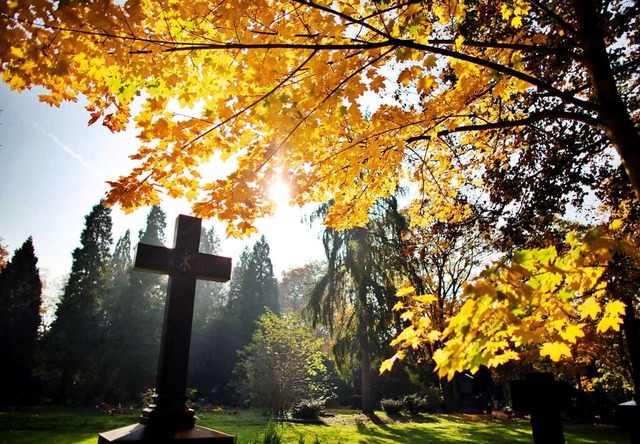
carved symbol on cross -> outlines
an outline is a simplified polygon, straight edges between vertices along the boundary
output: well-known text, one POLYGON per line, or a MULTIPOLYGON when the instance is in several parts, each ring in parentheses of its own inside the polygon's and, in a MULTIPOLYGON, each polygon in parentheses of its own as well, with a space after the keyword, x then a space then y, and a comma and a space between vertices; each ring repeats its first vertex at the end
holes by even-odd
POLYGON ((179 266, 179 268, 182 272, 186 272, 191 270, 191 261, 196 257, 195 253, 186 251, 188 252, 182 252, 182 257, 181 262, 179 266))

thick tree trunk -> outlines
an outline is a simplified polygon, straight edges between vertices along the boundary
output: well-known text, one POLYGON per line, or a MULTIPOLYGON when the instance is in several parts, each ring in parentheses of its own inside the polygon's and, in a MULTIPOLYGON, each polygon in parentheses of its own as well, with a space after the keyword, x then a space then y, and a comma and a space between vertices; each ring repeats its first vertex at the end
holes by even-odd
POLYGON ((632 377, 634 385, 634 398, 636 401, 640 401, 640 319, 636 319, 632 298, 627 298, 625 312, 623 320, 623 329, 625 336, 629 357, 632 377))
POLYGON ((372 386, 371 363, 371 358, 370 354, 362 349, 360 360, 361 377, 362 381, 361 385, 362 399, 362 412, 366 414, 373 413, 374 409, 373 402, 372 386))
POLYGON ((598 11, 599 0, 574 0, 573 4, 578 22, 580 43, 584 53, 585 63, 592 85, 598 108, 598 116, 608 137, 620 155, 624 167, 638 198, 640 198, 640 136, 620 95, 606 48, 602 23, 603 18, 598 11))

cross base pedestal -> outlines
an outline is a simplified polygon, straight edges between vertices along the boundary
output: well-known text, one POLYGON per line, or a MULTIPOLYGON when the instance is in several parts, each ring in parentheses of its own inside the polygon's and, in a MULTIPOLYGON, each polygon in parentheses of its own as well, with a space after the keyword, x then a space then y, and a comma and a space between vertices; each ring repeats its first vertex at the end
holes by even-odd
POLYGON ((143 409, 140 419, 140 423, 155 429, 162 428, 167 428, 183 430, 189 429, 195 426, 195 411, 185 406, 179 409, 175 408, 171 409, 167 408, 159 408, 155 405, 152 405, 143 409))
POLYGON ((202 427, 197 426, 184 430, 173 430, 164 428, 155 428, 142 424, 136 424, 105 432, 100 434, 98 440, 98 444, 119 443, 131 443, 138 442, 184 444, 234 444, 234 437, 217 431, 202 427))

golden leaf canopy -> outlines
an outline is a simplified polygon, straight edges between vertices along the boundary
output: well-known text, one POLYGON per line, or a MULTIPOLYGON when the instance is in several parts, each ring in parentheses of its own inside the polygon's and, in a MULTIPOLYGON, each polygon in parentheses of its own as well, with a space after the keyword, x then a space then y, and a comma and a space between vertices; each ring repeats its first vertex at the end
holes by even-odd
POLYGON ((578 88, 566 82, 586 81, 591 74, 586 44, 578 39, 583 22, 570 22, 594 12, 579 1, 554 11, 534 10, 523 0, 497 2, 472 9, 463 1, 321 1, 299 0, 203 1, 13 0, 0 5, 0 55, 3 80, 18 92, 39 84, 49 91, 39 99, 55 106, 83 95, 88 99, 89 123, 99 122, 116 132, 134 123, 139 132, 140 145, 133 157, 138 163, 129 174, 111 182, 108 203, 118 203, 126 210, 158 202, 164 194, 191 200, 195 216, 219 218, 229 223, 229 234, 236 235, 252 230, 254 220, 274 210, 267 191, 279 176, 290 185, 293 203, 334 201, 325 223, 338 229, 365 225, 369 208, 377 198, 393 194, 401 184, 413 182, 417 198, 410 211, 414 224, 427 224, 435 219, 460 220, 470 215, 469 197, 485 191, 481 172, 507 162, 527 147, 516 142, 521 128, 550 119, 570 120, 605 131, 631 172, 635 165, 600 114, 595 76, 591 86, 578 88), (569 60, 565 75, 534 69, 549 60, 569 60), (216 162, 229 161, 236 167, 226 178, 212 175, 216 162), (566 42, 569 37, 577 39, 578 48, 566 42))

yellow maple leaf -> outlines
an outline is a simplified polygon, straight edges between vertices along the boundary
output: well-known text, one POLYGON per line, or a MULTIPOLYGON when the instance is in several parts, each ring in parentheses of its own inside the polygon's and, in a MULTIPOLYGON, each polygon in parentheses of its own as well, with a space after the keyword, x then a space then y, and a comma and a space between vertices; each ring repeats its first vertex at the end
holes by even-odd
POLYGON ((577 339, 585 336, 582 329, 585 324, 568 324, 564 330, 560 332, 560 336, 565 340, 571 343, 576 343, 577 339))
POLYGON ((511 25, 516 28, 518 28, 522 26, 522 17, 520 16, 514 16, 511 21, 511 25))
POLYGON ((437 297, 433 295, 418 295, 420 296, 415 296, 410 299, 423 303, 432 303, 437 301, 437 297))
POLYGON ((426 337, 428 341, 433 343, 434 342, 438 341, 442 335, 440 331, 434 330, 430 332, 429 332, 426 337))
POLYGON ((404 69, 399 75, 398 78, 398 82, 404 86, 408 86, 410 83, 413 77, 412 73, 410 68, 406 68, 408 69, 404 69))
POLYGON ((560 342, 547 342, 542 345, 540 352, 540 356, 549 356, 552 361, 557 362, 563 357, 561 356, 572 357, 571 351, 567 344, 560 342))
POLYGON ((584 318, 591 317, 594 321, 602 309, 596 297, 592 296, 587 298, 583 303, 579 304, 577 308, 581 315, 581 319, 586 319, 584 318))
POLYGON ((400 288, 396 294, 396 297, 403 297, 410 294, 415 292, 415 290, 413 286, 408 286, 406 287, 400 288))
POLYGON ((609 229, 613 231, 618 231, 623 227, 624 223, 625 222, 621 219, 614 219, 609 225, 609 229))
POLYGON ((410 321, 412 320, 414 316, 413 312, 409 311, 406 311, 400 315, 400 319, 404 321, 410 321))
POLYGON ((394 363, 393 358, 385 360, 381 363, 379 370, 380 375, 387 371, 391 371, 392 368, 394 363))
POLYGON ((397 360, 403 360, 405 355, 403 351, 398 351, 393 357, 382 362, 380 366, 379 373, 380 374, 382 374, 387 371, 391 371, 392 368, 394 364, 397 360))
POLYGON ((598 322, 597 331, 600 333, 606 332, 607 330, 612 329, 618 332, 623 321, 622 317, 623 317, 625 310, 625 304, 620 301, 612 301, 607 304, 605 308, 605 313, 603 317, 599 323, 598 322))
POLYGON ((425 94, 430 94, 433 90, 433 89, 439 87, 433 76, 424 76, 419 79, 417 83, 417 88, 420 93, 425 94))

